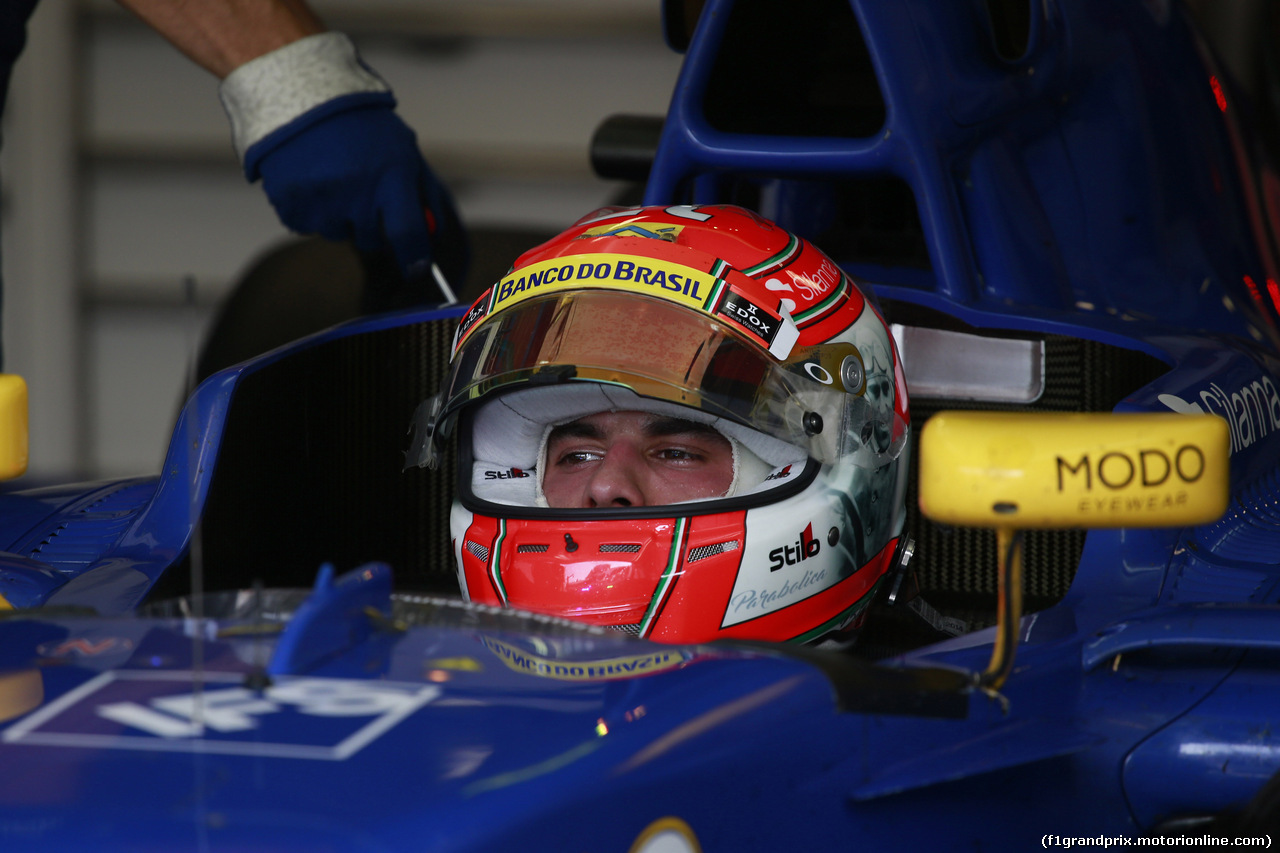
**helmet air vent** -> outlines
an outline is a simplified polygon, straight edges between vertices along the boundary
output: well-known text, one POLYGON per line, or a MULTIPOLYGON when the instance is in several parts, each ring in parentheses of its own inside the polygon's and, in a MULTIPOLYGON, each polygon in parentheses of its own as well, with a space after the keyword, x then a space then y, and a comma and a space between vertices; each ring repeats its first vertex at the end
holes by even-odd
POLYGON ((642 546, 637 543, 606 543, 599 546, 599 553, 637 553, 641 551, 642 546))
POLYGON ((725 553, 737 550, 742 546, 738 539, 729 541, 701 546, 691 549, 687 555, 686 563, 692 563, 725 553))

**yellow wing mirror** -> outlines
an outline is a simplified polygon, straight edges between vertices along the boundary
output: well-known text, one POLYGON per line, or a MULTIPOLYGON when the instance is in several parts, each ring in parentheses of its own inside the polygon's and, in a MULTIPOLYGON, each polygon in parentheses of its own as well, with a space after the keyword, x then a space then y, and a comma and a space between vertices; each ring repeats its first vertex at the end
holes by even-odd
POLYGON ((1228 505, 1229 435, 1227 422, 1215 415, 1006 413, 950 411, 934 415, 922 429, 919 448, 919 504, 924 516, 946 524, 996 528, 1000 564, 997 637, 991 663, 977 681, 980 687, 997 690, 1011 671, 1021 613, 1022 574, 1021 529, 1188 526, 1220 519, 1228 505))
POLYGON ((24 378, 15 374, 0 374, 0 480, 13 479, 25 473, 28 465, 28 403, 27 388, 24 378))

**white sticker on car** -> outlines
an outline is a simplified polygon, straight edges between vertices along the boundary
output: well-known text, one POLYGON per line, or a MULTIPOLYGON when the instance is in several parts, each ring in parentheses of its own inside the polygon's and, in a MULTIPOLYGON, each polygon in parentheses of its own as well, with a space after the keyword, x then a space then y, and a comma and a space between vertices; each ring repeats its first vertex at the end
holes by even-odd
POLYGON ((4 743, 86 748, 191 751, 322 760, 345 760, 439 696, 440 686, 368 680, 281 676, 260 692, 243 686, 244 674, 201 672, 198 690, 196 673, 121 670, 104 673, 39 709, 3 732, 4 743))

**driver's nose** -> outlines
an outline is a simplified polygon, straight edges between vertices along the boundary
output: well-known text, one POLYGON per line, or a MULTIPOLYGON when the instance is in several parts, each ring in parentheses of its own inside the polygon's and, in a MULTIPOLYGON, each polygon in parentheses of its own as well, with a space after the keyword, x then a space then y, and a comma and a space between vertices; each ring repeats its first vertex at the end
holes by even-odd
POLYGON ((586 501, 588 507, 619 507, 642 506, 646 504, 641 478, 643 460, 639 451, 625 442, 616 442, 608 448, 603 460, 596 466, 586 487, 586 501))

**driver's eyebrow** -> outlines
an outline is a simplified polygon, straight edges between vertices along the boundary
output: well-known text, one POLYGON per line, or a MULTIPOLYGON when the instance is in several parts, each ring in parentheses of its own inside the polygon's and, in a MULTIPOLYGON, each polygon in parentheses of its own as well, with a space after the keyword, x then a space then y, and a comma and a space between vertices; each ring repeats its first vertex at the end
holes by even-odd
MULTIPOLYGON (((648 437, 665 437, 675 435, 688 434, 723 439, 723 435, 711 425, 671 416, 659 416, 651 419, 645 423, 643 430, 648 437)), ((605 433, 594 423, 580 419, 553 427, 548 437, 548 442, 560 439, 571 438, 602 439, 605 433)))
POLYGON ((576 420, 553 427, 547 438, 548 443, 562 438, 574 438, 599 439, 603 438, 603 432, 594 424, 581 420, 576 420))
POLYGON ((714 438, 723 440, 723 435, 711 425, 680 418, 667 416, 657 417, 647 423, 644 428, 645 434, 650 437, 663 437, 682 434, 692 434, 697 436, 714 438))

